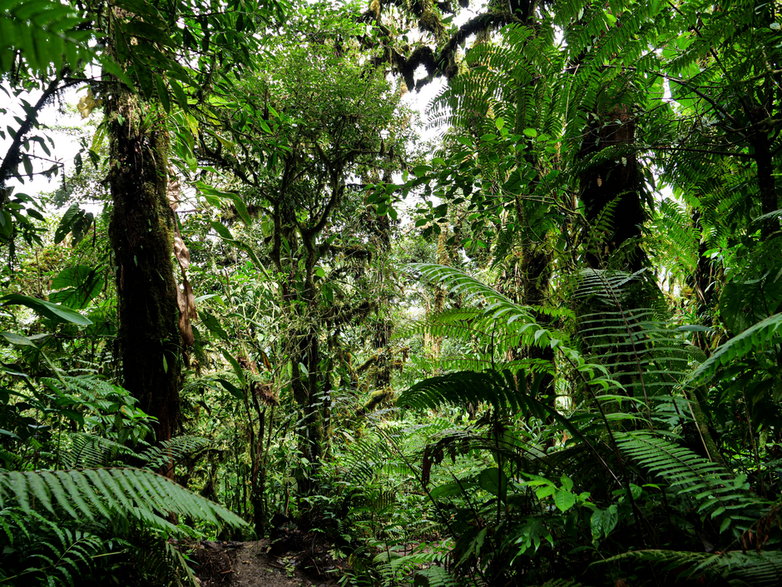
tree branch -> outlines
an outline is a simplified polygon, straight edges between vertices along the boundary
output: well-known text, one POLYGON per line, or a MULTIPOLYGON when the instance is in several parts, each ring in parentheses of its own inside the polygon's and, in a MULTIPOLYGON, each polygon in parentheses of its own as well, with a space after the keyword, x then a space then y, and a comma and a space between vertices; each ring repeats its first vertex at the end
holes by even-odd
POLYGON ((18 174, 16 170, 22 158, 21 149, 25 138, 36 125, 39 113, 49 100, 60 91, 81 82, 77 80, 67 81, 60 86, 64 72, 62 72, 51 81, 33 107, 26 109, 25 118, 18 129, 0 165, 0 208, 4 204, 7 196, 4 188, 7 180, 18 174))

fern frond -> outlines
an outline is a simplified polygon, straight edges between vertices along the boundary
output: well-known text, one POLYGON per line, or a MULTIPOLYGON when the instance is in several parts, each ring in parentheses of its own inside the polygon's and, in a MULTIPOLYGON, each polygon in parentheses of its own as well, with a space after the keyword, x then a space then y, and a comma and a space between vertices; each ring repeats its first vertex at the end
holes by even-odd
POLYGON ((135 456, 135 451, 119 443, 103 437, 84 433, 73 433, 67 436, 70 441, 70 447, 62 451, 61 461, 63 466, 68 469, 105 467, 115 464, 119 458, 129 456, 135 456))
POLYGON ((629 561, 636 570, 640 564, 652 565, 663 570, 676 572, 680 578, 701 583, 709 583, 720 580, 734 585, 775 586, 782 582, 782 551, 731 551, 715 554, 692 552, 648 549, 648 550, 630 551, 607 559, 595 564, 629 561))
POLYGON ((619 432, 614 435, 620 450, 644 468, 664 480, 680 495, 686 495, 695 503, 697 512, 705 518, 721 520, 720 532, 732 528, 736 531, 745 529, 760 517, 762 509, 768 503, 751 494, 745 478, 735 477, 723 467, 665 439, 641 432, 619 432))
POLYGON ((436 564, 426 563, 432 565, 417 572, 415 576, 415 584, 425 585, 427 587, 458 587, 463 584, 451 573, 443 566, 436 564))
MULTIPOLYGON (((375 562, 380 564, 380 572, 384 579, 383 584, 388 586, 397 584, 410 578, 410 575, 414 573, 425 565, 430 565, 444 562, 445 555, 436 551, 424 551, 401 555, 392 551, 385 553, 381 553, 375 557, 375 562)), ((440 575, 435 575, 436 580, 448 580, 440 575)))
POLYGON ((0 583, 19 585, 23 584, 78 585, 81 577, 88 575, 95 556, 106 552, 110 545, 105 539, 90 532, 65 527, 33 511, 26 512, 18 508, 11 507, 0 509, 0 524, 4 535, 0 535, 0 544, 4 545, 0 557, 5 564, 0 564, 0 583))
POLYGON ((184 531, 169 523, 165 518, 172 514, 218 525, 241 527, 246 524, 243 520, 222 506, 190 492, 168 479, 149 471, 127 468, 113 468, 63 471, 0 472, 0 508, 17 507, 26 512, 35 512, 42 508, 66 519, 111 521, 115 516, 140 520, 149 525, 177 535, 184 531))
POLYGON ((185 435, 172 438, 148 449, 139 455, 149 469, 156 470, 171 462, 178 462, 185 458, 192 456, 207 449, 212 445, 212 441, 205 438, 189 435, 185 435))
POLYGON ((507 333, 510 328, 518 344, 531 346, 556 348, 562 341, 558 335, 538 323, 535 317, 535 308, 518 304, 489 286, 455 268, 436 264, 409 264, 410 270, 419 272, 424 280, 447 289, 453 293, 462 296, 465 304, 473 304, 482 308, 483 312, 479 319, 470 325, 479 332, 490 333, 494 331, 498 323, 502 325, 502 330, 507 333))
MULTIPOLYGON (((509 407, 513 410, 517 410, 529 403, 536 415, 545 415, 526 393, 520 389, 514 378, 509 372, 500 373, 493 371, 476 372, 472 371, 463 371, 425 379, 403 391, 397 402, 399 406, 420 409, 433 409, 447 403, 463 406, 471 404, 487 403, 499 410, 509 407)), ((522 373, 519 381, 524 380, 522 373)))
POLYGON ((359 486, 368 484, 376 479, 383 467, 389 460, 389 450, 387 444, 376 438, 362 438, 346 447, 346 453, 342 458, 346 472, 345 477, 347 481, 359 486))
POLYGON ((28 564, 36 570, 30 572, 30 576, 24 574, 18 577, 26 576, 28 580, 38 576, 48 582, 52 580, 63 585, 77 585, 81 576, 92 566, 92 557, 105 551, 105 540, 93 534, 64 528, 54 534, 52 539, 38 541, 40 550, 29 557, 28 564))
POLYGON ((723 344, 705 361, 694 371, 688 380, 688 384, 695 386, 705 383, 711 379, 719 369, 729 363, 738 361, 750 354, 765 350, 772 344, 776 343, 782 330, 782 313, 777 313, 753 325, 723 344))

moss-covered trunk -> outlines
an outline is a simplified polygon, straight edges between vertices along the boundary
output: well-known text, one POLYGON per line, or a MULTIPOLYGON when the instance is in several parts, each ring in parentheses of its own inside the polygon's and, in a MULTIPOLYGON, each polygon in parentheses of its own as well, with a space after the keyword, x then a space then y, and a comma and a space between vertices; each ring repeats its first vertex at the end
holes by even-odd
POLYGON ((178 397, 181 369, 181 349, 178 325, 177 286, 174 275, 172 240, 173 213, 167 201, 168 141, 166 130, 149 106, 142 103, 138 97, 125 90, 118 90, 107 102, 111 143, 110 151, 111 165, 109 180, 113 204, 110 234, 115 258, 119 321, 119 349, 124 385, 139 401, 139 407, 157 419, 155 429, 158 441, 168 439, 173 435, 178 416, 178 397))
POLYGON ((585 260, 590 268, 605 268, 614 253, 620 253, 622 261, 615 267, 635 272, 644 266, 645 256, 640 246, 640 239, 644 217, 642 201, 643 177, 640 164, 634 152, 635 136, 635 121, 629 107, 620 103, 607 112, 597 113, 592 124, 586 131, 581 150, 582 161, 589 161, 580 174, 580 196, 583 203, 587 221, 593 232, 585 260), (618 155, 607 157, 600 152, 608 147, 618 149, 618 155))

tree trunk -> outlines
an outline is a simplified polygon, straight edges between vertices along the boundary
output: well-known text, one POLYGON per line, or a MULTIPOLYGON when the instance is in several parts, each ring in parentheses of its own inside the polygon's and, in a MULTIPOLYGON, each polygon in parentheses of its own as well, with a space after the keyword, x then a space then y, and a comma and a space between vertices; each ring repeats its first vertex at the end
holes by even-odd
POLYGON ((172 239, 173 213, 167 201, 168 151, 168 136, 162 125, 149 123, 151 105, 142 104, 137 96, 124 89, 118 89, 107 101, 107 116, 110 122, 110 166, 109 181, 113 204, 110 233, 117 271, 116 278, 119 309, 119 346, 124 385, 139 401, 139 407, 157 420, 154 427, 158 441, 170 439, 174 433, 178 417, 178 397, 181 369, 181 349, 178 323, 177 287, 174 275, 172 239))
MULTIPOLYGON (((765 131, 757 130, 750 140, 757 169, 757 178, 760 196, 761 214, 770 214, 779 208, 776 190, 770 139, 765 131)), ((761 225, 761 235, 764 240, 768 240, 775 230, 779 228, 779 223, 772 218, 765 218, 761 225)))
POLYGON ((595 122, 587 129, 580 156, 583 161, 609 147, 629 147, 621 158, 589 163, 580 174, 580 194, 593 238, 586 255, 587 266, 594 268, 605 268, 611 256, 620 251, 625 261, 618 267, 624 270, 637 271, 643 267, 645 257, 638 243, 644 218, 641 196, 643 182, 640 165, 631 149, 635 139, 635 124, 628 106, 619 104, 608 113, 598 113, 595 122))
POLYGON ((314 269, 318 258, 313 235, 305 235, 297 228, 292 201, 283 194, 274 205, 274 220, 275 226, 272 259, 282 279, 280 283, 283 310, 291 321, 287 352, 290 356, 291 386, 293 397, 299 409, 300 420, 297 424, 297 438, 300 454, 306 463, 294 471, 299 496, 313 495, 317 487, 315 479, 322 458, 324 442, 324 417, 321 385, 319 335, 315 321, 318 310, 317 289, 314 282, 314 269), (305 260, 304 274, 298 274, 300 260, 305 260), (296 281, 301 281, 301 287, 297 287, 296 281))

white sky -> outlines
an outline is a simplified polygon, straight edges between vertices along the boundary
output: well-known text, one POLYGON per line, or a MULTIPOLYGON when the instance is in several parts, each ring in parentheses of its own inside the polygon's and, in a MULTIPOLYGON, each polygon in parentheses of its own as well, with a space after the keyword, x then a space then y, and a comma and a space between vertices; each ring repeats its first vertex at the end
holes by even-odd
MULTIPOLYGON (((72 134, 59 129, 74 129, 84 126, 85 122, 77 112, 76 107, 80 97, 86 92, 86 88, 78 89, 71 88, 62 93, 60 98, 44 107, 39 115, 40 127, 37 134, 52 136, 55 144, 50 157, 35 143, 31 151, 35 155, 52 159, 63 163, 67 172, 73 171, 73 160, 79 149, 78 141, 72 134)), ((62 175, 58 173, 57 177, 49 178, 42 175, 34 175, 31 179, 24 176, 21 184, 16 180, 9 180, 9 185, 14 186, 15 191, 20 191, 33 197, 56 190, 62 182, 62 175)), ((6 129, 19 127, 14 117, 23 117, 23 112, 19 100, 6 97, 4 93, 0 92, 7 102, 4 106, 8 111, 4 114, 0 114, 0 128, 6 129)), ((40 90, 24 93, 21 97, 33 105, 41 95, 40 90)), ((0 140, 0 156, 5 156, 12 139, 8 136, 0 140)), ((40 161, 33 161, 34 172, 50 168, 52 163, 40 161)), ((8 87, 3 84, 4 90, 8 87)))

